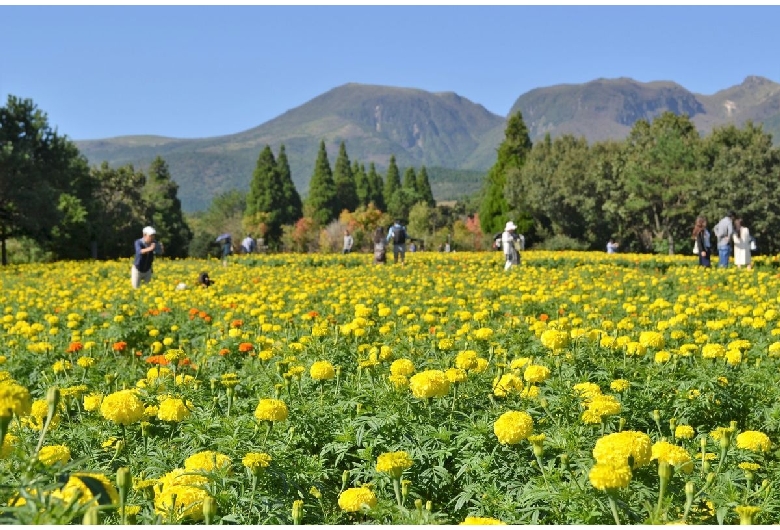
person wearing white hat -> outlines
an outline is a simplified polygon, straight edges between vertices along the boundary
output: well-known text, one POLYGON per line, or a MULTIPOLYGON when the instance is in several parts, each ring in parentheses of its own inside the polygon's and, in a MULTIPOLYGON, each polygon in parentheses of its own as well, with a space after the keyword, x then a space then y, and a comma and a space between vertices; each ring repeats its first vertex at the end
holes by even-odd
POLYGON ((134 289, 139 288, 141 283, 149 283, 152 276, 152 265, 154 258, 156 245, 155 238, 156 232, 154 228, 150 226, 145 226, 142 231, 142 238, 136 240, 134 244, 135 252, 135 256, 131 271, 131 284, 134 289))
POLYGON ((511 220, 505 224, 505 229, 502 235, 502 246, 506 261, 505 264, 505 271, 510 269, 513 265, 518 264, 519 260, 518 253, 514 245, 515 239, 516 238, 514 232, 517 227, 511 220))

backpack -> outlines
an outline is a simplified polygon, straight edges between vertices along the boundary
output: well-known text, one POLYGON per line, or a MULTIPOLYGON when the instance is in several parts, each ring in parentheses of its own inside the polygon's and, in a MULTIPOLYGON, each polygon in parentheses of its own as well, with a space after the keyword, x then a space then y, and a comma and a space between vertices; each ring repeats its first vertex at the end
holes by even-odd
POLYGON ((394 244, 399 245, 404 244, 406 240, 406 231, 404 227, 400 226, 393 226, 393 240, 394 244))

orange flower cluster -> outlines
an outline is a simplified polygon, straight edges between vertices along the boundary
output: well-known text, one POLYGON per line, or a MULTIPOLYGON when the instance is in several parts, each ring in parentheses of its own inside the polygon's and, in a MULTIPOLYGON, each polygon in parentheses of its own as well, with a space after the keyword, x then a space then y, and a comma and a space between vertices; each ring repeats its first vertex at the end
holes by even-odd
POLYGON ((120 352, 125 350, 127 346, 127 343, 123 341, 118 341, 120 342, 115 342, 112 347, 113 351, 118 351, 120 352))
POLYGON ((82 350, 84 345, 80 342, 71 342, 67 349, 66 350, 67 353, 74 353, 82 350))

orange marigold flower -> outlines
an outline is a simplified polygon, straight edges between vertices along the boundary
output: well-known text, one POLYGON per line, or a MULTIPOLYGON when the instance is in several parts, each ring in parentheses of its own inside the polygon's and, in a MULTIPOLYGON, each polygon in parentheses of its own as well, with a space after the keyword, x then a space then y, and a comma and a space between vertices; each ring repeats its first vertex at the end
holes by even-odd
POLYGON ((127 343, 123 341, 118 341, 120 342, 115 342, 111 348, 115 351, 123 351, 127 348, 127 343))
POLYGON ((220 356, 225 356, 229 354, 230 352, 230 350, 226 348, 223 348, 218 352, 220 356))
POLYGON ((243 342, 239 344, 238 348, 240 352, 250 352, 254 349, 254 345, 250 343, 243 342))
POLYGON ((545 322, 549 320, 549 315, 543 313, 539 315, 539 319, 540 321, 545 322))
POLYGON ((166 360, 164 355, 155 355, 151 356, 146 359, 146 363, 159 365, 162 366, 168 365, 170 363, 166 360))
POLYGON ((209 315, 204 311, 200 311, 198 314, 199 318, 205 319, 209 315))
POLYGON ((83 349, 83 344, 80 342, 71 342, 69 346, 66 351, 68 353, 72 353, 77 352, 83 349))
POLYGON ((239 319, 235 319, 231 322, 230 327, 233 328, 241 328, 243 325, 244 324, 243 320, 239 319))
POLYGON ((316 311, 310 311, 308 314, 310 318, 315 318, 319 316, 319 313, 316 311))

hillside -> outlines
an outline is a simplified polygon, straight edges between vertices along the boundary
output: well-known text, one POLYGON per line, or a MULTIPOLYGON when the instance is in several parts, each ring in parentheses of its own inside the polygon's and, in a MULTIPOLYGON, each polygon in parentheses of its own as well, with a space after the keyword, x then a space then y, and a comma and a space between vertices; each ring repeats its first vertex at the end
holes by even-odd
MULTIPOLYGON (((255 128, 229 136, 192 140, 183 140, 155 137, 128 137, 76 142, 92 164, 106 159, 113 165, 131 162, 145 168, 158 153, 169 163, 172 174, 180 186, 180 194, 185 210, 205 209, 214 194, 234 188, 247 189, 260 150, 268 143, 277 152, 280 145, 285 144, 296 186, 303 194, 307 190, 320 139, 325 139, 330 161, 334 164, 340 142, 345 141, 351 159, 367 163, 375 162, 379 168, 385 169, 391 155, 395 154, 400 168, 425 164, 429 167, 458 168, 484 143, 484 137, 503 124, 504 119, 476 104, 451 92, 432 93, 414 89, 348 84, 332 90, 255 128)), ((475 169, 483 169, 493 162, 487 160, 475 169)), ((434 192, 437 188, 435 172, 431 175, 434 192)))
MULTIPOLYGON (((305 195, 321 138, 325 140, 332 166, 341 140, 346 142, 350 159, 376 163, 383 172, 392 153, 401 167, 428 165, 434 194, 438 200, 457 199, 480 188, 481 174, 494 163, 497 145, 503 140, 505 118, 487 111, 484 107, 452 92, 432 93, 421 90, 350 83, 331 90, 255 128, 231 135, 199 139, 177 139, 154 136, 134 136, 75 142, 93 165, 107 159, 112 166, 130 163, 145 169, 157 154, 165 158, 179 187, 184 209, 190 211, 206 208, 215 194, 232 189, 248 189, 256 159, 264 145, 270 144, 276 153, 281 143, 285 143, 296 187, 305 195)), ((688 114, 703 134, 715 127, 729 123, 740 125, 747 120, 763 123, 778 143, 780 139, 780 83, 751 75, 742 83, 710 95, 696 94, 671 81, 639 82, 628 78, 600 79, 581 84, 560 85, 534 89, 518 97, 508 115, 521 109, 533 141, 548 133, 554 137, 567 133, 585 136, 589 141, 624 138, 638 119, 651 119, 666 111, 688 114)))

